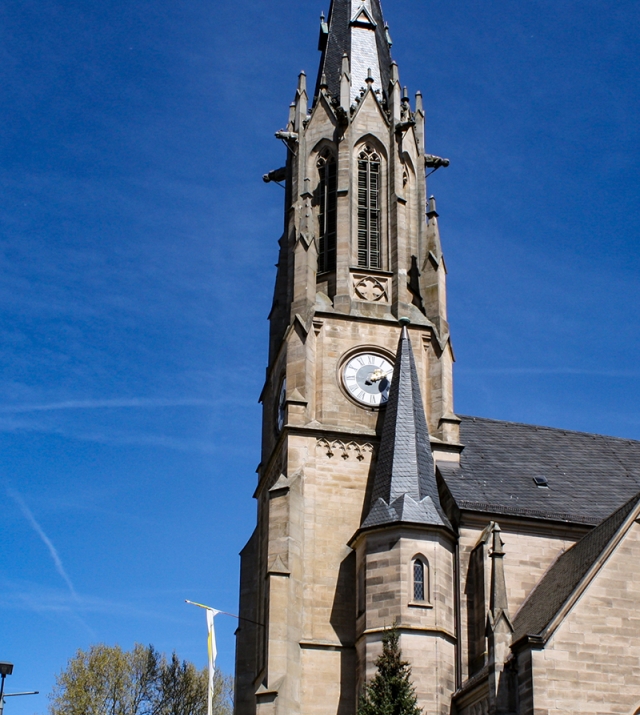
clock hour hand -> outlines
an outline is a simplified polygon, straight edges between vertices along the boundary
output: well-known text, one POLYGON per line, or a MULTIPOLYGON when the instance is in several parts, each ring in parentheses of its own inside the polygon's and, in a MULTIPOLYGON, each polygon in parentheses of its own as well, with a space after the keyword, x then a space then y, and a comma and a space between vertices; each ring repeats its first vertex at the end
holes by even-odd
POLYGON ((381 380, 385 378, 388 373, 393 371, 391 370, 385 373, 382 369, 378 368, 368 376, 368 378, 365 382, 365 384, 370 385, 381 380))

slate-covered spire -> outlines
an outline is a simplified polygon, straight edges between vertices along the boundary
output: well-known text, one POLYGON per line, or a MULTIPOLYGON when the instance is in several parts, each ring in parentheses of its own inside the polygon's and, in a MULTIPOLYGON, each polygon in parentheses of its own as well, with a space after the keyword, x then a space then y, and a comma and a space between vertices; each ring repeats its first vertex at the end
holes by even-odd
POLYGON ((402 328, 386 412, 373 487, 371 511, 362 524, 363 528, 401 522, 451 527, 440 503, 428 430, 411 343, 405 322, 402 328))
POLYGON ((332 0, 328 20, 321 19, 319 47, 322 53, 315 93, 316 98, 319 94, 321 78, 324 74, 329 93, 336 99, 340 100, 340 88, 344 55, 348 59, 351 82, 350 103, 352 103, 362 87, 366 87, 366 79, 370 69, 373 80, 373 91, 379 90, 381 98, 386 95, 389 86, 391 68, 390 37, 383 18, 380 0, 332 0))

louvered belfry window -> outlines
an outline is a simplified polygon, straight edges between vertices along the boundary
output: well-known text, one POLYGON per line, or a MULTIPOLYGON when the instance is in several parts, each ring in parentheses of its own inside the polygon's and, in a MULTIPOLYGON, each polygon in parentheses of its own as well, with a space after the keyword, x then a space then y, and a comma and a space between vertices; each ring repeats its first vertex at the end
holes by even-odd
POLYGON ((336 197, 337 181, 336 163, 334 158, 328 151, 318 158, 317 165, 319 173, 319 230, 318 253, 318 272, 321 273, 335 270, 336 264, 337 201, 336 197))
POLYGON ((380 198, 381 168, 380 157, 368 144, 360 153, 358 157, 358 267, 382 269, 381 256, 380 213, 380 198))
POLYGON ((416 559, 413 564, 413 600, 417 602, 422 602, 426 600, 425 579, 425 565, 420 559, 416 559))

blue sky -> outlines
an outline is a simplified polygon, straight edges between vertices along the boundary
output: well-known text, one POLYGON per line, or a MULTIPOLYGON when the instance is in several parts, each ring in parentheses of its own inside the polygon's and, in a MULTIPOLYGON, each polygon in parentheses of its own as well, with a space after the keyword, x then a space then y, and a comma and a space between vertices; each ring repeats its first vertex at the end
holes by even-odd
MULTIPOLYGON (((272 134, 284 125, 299 70, 316 76, 318 16, 329 4, 239 0, 235 3, 56 0, 5 0, 0 9, 0 322, 0 492, 2 499, 0 570, 0 659, 16 663, 7 690, 48 689, 75 649, 100 641, 129 647, 138 640, 205 665, 204 615, 183 603, 185 597, 236 612, 238 553, 253 527, 255 472, 259 459, 260 394, 266 360, 267 317, 282 220, 282 190, 262 183, 261 174, 282 164, 284 149, 272 134)), ((484 1, 382 0, 403 84, 425 94, 428 151, 451 159, 451 166, 430 178, 429 191, 436 195, 449 278, 449 313, 456 355, 455 387, 457 412, 640 438, 639 278, 640 100, 640 11, 632 0, 484 1)), ((219 666, 232 671, 234 621, 219 617, 219 666)), ((45 695, 8 701, 7 715, 45 713, 45 695)))

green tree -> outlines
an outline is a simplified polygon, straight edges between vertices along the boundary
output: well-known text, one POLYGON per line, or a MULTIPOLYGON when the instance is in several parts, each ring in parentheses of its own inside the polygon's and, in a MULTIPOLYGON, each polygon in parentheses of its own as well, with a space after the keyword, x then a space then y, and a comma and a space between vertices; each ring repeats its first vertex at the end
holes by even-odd
POLYGON ((383 651, 376 661, 377 672, 371 681, 367 684, 359 702, 358 715, 421 715, 421 710, 417 705, 417 698, 414 687, 411 682, 411 669, 408 662, 402 660, 402 655, 399 646, 399 634, 397 629, 393 628, 385 633, 382 640, 383 651))
MULTIPOLYGON (((168 659, 153 648, 136 644, 131 651, 123 651, 120 647, 98 644, 90 647, 87 651, 79 650, 56 679, 56 684, 50 697, 49 715, 207 715, 208 669, 199 670, 191 663, 180 661, 175 653, 168 659)), ((215 715, 231 715, 232 679, 216 672, 214 683, 213 711, 215 715)))

